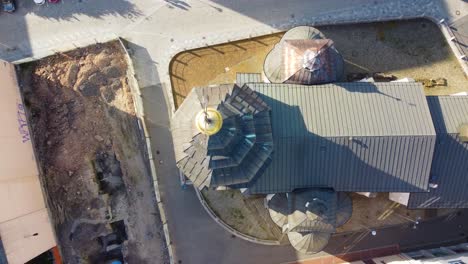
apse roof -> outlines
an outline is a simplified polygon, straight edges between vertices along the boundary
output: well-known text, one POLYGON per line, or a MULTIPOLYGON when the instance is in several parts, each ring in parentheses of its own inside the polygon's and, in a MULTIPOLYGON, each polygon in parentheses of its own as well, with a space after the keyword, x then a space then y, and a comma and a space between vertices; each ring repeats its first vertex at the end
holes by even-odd
POLYGON ((287 31, 280 41, 267 56, 264 63, 264 71, 267 78, 273 83, 316 84, 334 82, 340 80, 343 74, 343 59, 336 49, 332 40, 326 38, 321 32, 314 28, 305 26, 300 26, 287 31))
POLYGON ((306 233, 296 232, 288 232, 288 238, 292 246, 298 251, 307 254, 313 254, 319 252, 324 249, 328 242, 331 236, 331 233, 310 232, 306 233))
POLYGON ((253 83, 247 85, 257 92, 262 99, 271 107, 271 117, 275 148, 274 157, 271 164, 262 175, 252 181, 246 186, 251 193, 266 193, 289 192, 295 189, 321 186, 333 188, 337 191, 364 191, 369 192, 393 191, 410 192, 427 190, 430 170, 435 142, 435 132, 422 86, 417 83, 339 83, 309 86, 285 84, 271 84, 253 83))
POLYGON ((186 147, 176 149, 177 165, 186 176, 200 189, 206 186, 223 186, 247 183, 253 178, 263 173, 265 169, 269 164, 271 159, 270 155, 273 150, 269 108, 258 95, 246 86, 240 87, 234 85, 231 90, 228 86, 224 91, 231 91, 222 96, 210 88, 196 88, 186 99, 176 115, 181 118, 174 121, 172 129, 176 143, 186 147), (202 111, 201 102, 206 106, 213 106, 223 117, 221 130, 213 135, 207 135, 194 126, 194 115, 202 111), (193 108, 187 109, 184 105, 186 101, 193 108), (196 108, 197 101, 201 106, 196 108))

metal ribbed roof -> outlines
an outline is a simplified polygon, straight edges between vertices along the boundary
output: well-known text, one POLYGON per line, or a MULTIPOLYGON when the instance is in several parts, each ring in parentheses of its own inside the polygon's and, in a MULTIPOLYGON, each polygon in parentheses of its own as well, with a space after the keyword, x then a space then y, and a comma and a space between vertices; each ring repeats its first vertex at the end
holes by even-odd
POLYGON ((465 190, 468 185, 468 143, 461 142, 458 137, 458 127, 464 123, 468 123, 468 96, 446 96, 436 97, 430 96, 427 99, 437 133, 437 139, 431 172, 431 181, 439 185, 436 189, 432 189, 427 193, 411 193, 408 203, 408 207, 413 208, 468 208, 468 192, 465 190))
POLYGON ((272 123, 275 151, 272 163, 263 175, 251 182, 249 189, 251 193, 266 193, 289 192, 296 188, 319 187, 330 187, 338 191, 356 191, 377 192, 381 191, 410 192, 427 190, 429 174, 435 141, 435 133, 428 107, 420 84, 414 83, 343 83, 309 86, 278 84, 256 84, 247 84, 257 92, 272 109, 272 123))
POLYGON ((258 83, 262 82, 261 74, 259 73, 237 73, 236 76, 236 84, 241 87, 246 83, 258 83))
POLYGON ((274 124, 275 137, 285 137, 305 135, 311 132, 316 135, 325 137, 360 136, 436 135, 421 84, 417 83, 356 83, 340 83, 310 86, 286 84, 273 84, 253 83, 248 86, 261 94, 264 100, 272 109, 274 124))
POLYGON ((288 198, 286 193, 275 193, 277 194, 273 194, 271 198, 268 202, 268 208, 269 214, 274 223, 278 225, 281 229, 288 221, 289 210, 288 203, 288 198))

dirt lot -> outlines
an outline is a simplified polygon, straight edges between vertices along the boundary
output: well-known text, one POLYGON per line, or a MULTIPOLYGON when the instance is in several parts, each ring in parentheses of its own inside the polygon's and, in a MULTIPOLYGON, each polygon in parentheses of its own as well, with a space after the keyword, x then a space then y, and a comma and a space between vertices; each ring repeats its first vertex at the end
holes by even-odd
POLYGON ((49 57, 21 67, 20 79, 22 83, 26 106, 28 107, 32 128, 34 143, 41 169, 41 175, 63 257, 66 263, 102 263, 109 258, 123 258, 129 263, 164 263, 168 262, 161 222, 155 200, 151 176, 148 169, 144 145, 137 124, 132 97, 126 76, 127 65, 124 59, 124 54, 118 42, 112 42, 49 57))

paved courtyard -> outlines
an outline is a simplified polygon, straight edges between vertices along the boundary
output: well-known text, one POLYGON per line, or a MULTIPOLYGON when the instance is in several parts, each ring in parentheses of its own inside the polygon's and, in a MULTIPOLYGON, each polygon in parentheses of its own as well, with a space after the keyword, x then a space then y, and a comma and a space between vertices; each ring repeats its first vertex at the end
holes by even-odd
MULTIPOLYGON (((181 190, 175 163, 169 124, 169 118, 174 108, 170 85, 169 64, 172 57, 181 51, 236 40, 279 32, 299 24, 318 25, 407 18, 426 16, 438 20, 444 17, 465 36, 466 24, 462 19, 468 12, 466 2, 461 0, 434 1, 430 0, 349 0, 345 2, 338 0, 297 1, 265 0, 252 1, 248 0, 185 1, 177 0, 113 0, 111 5, 108 1, 74 0, 63 0, 59 5, 34 6, 31 1, 21 1, 16 14, 0 14, 0 59, 11 61, 40 58, 63 50, 109 40, 118 36, 128 41, 134 61, 146 111, 146 119, 151 137, 162 201, 165 205, 168 224, 176 263, 239 263, 240 257, 243 263, 282 263, 310 257, 299 255, 289 246, 279 246, 275 248, 253 244, 233 237, 213 221, 200 205, 193 190, 181 190)), ((427 230, 422 223, 420 230, 412 231, 406 226, 380 232, 381 236, 371 238, 367 232, 333 238, 325 252, 332 253, 362 249, 372 246, 384 246, 399 241, 420 244, 443 237, 448 240, 460 239, 460 234, 468 231, 463 224, 467 222, 467 214, 462 214, 427 224, 427 230), (430 230, 446 230, 443 234, 439 232, 426 232, 430 230), (415 242, 412 237, 419 237, 415 242)))

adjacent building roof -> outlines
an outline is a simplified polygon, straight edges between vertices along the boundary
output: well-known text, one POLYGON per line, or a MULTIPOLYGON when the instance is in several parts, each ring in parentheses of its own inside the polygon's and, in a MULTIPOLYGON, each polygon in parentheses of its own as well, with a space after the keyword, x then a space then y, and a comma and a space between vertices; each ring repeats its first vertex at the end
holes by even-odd
POLYGON ((435 132, 422 87, 419 83, 340 83, 310 86, 283 84, 266 84, 254 83, 249 85, 271 108, 271 116, 275 150, 273 161, 264 174, 250 182, 247 186, 251 193, 266 193, 289 192, 297 188, 320 187, 329 187, 339 191, 357 191, 376 192, 400 191, 411 192, 427 190, 429 175, 435 142, 435 132))
POLYGON ((468 208, 468 194, 467 190, 468 182, 468 143, 461 141, 458 134, 458 130, 461 125, 468 123, 468 96, 445 96, 433 97, 427 97, 428 104, 433 119, 437 135, 437 139, 431 172, 431 182, 437 184, 437 188, 432 188, 426 193, 411 193, 409 197, 408 204, 409 208, 468 208))
POLYGON ((336 49, 332 40, 328 39, 318 30, 312 27, 304 26, 300 26, 287 31, 279 42, 266 57, 264 65, 264 70, 265 74, 270 81, 275 83, 313 84, 334 82, 340 80, 343 75, 343 59, 336 49))

